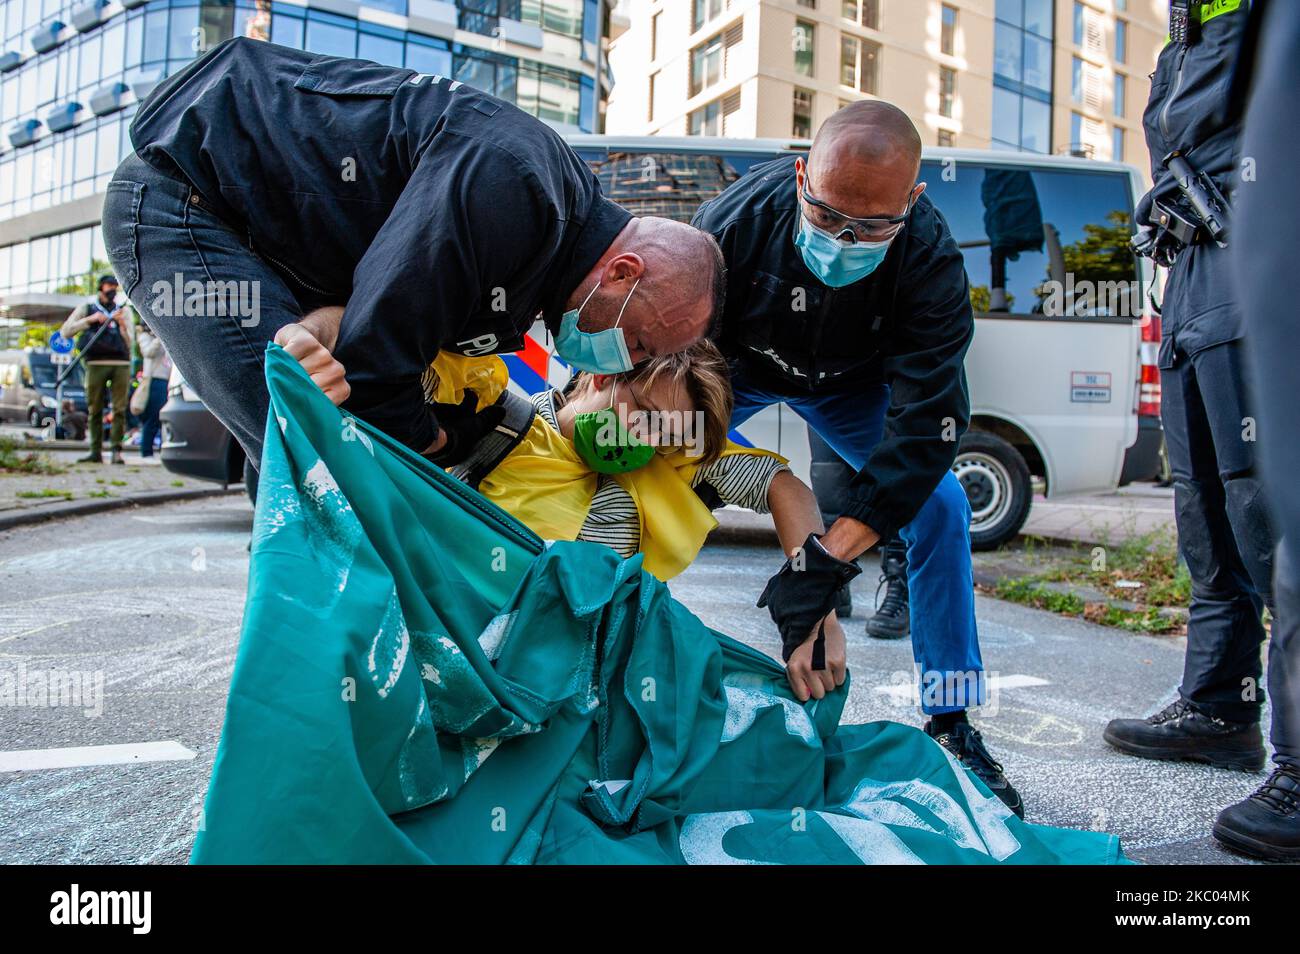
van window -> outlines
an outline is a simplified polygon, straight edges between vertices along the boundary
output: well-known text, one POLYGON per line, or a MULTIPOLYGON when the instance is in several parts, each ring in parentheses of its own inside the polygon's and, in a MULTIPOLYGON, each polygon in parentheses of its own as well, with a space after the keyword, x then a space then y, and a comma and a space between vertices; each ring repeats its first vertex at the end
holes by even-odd
POLYGON ((746 154, 706 155, 690 153, 610 152, 604 156, 583 149, 580 153, 599 179, 603 193, 638 216, 652 215, 689 222, 701 204, 714 197, 756 165, 774 158, 778 155, 746 154))
POLYGON ((1141 317, 1140 271, 1129 245, 1133 211, 1128 177, 1121 172, 1096 172, 963 162, 948 166, 929 160, 922 164, 921 179, 927 183, 927 193, 942 213, 964 255, 975 314, 1104 319, 1141 317))

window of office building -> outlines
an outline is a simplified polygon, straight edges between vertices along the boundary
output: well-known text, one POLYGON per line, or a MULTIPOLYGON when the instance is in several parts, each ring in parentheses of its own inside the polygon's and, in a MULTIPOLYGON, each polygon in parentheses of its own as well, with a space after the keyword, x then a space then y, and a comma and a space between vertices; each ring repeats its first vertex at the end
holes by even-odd
POLYGON ((1083 60, 1075 55, 1072 59, 1071 100, 1076 104, 1082 104, 1084 100, 1084 74, 1085 66, 1083 60))
POLYGON ((879 0, 842 0, 842 16, 862 26, 872 29, 879 29, 880 13, 880 5, 879 0))
POLYGON ((1112 160, 1118 162, 1123 162, 1125 159, 1125 130, 1121 127, 1117 126, 1112 129, 1112 160))
POLYGON ((524 22, 534 24, 546 31, 573 38, 583 38, 594 42, 589 34, 594 29, 598 34, 597 11, 589 0, 584 7, 584 0, 520 0, 518 18, 524 22))
POLYGON ((954 135, 953 131, 945 129, 939 129, 937 135, 937 145, 941 147, 952 147, 954 144, 954 135))
POLYGON ((738 90, 693 111, 688 118, 688 133, 693 136, 727 136, 728 119, 740 109, 740 91, 738 90))
POLYGON ((794 64, 796 73, 807 76, 813 76, 815 67, 814 58, 815 32, 815 25, 806 21, 798 20, 794 29, 793 42, 794 64))
POLYGON ((949 118, 953 118, 956 93, 957 71, 947 67, 940 67, 939 97, 940 101, 939 109, 940 115, 949 118))
POLYGON ((791 135, 795 138, 812 138, 812 130, 813 92, 795 87, 793 94, 793 118, 791 135))
POLYGON ((724 5, 723 0, 693 0, 692 32, 699 29, 709 20, 719 15, 723 12, 724 5))
POLYGON ((1070 150, 1072 154, 1078 155, 1085 153, 1085 146, 1083 140, 1084 118, 1079 112, 1071 112, 1070 139, 1070 150))
POLYGON ((1117 72, 1115 75, 1114 88, 1114 114, 1118 117, 1124 118, 1126 114, 1126 75, 1117 72))
POLYGON ((658 40, 661 11, 654 13, 651 19, 650 50, 650 58, 652 62, 657 59, 657 44, 658 40))
POLYGON ((689 95, 693 96, 720 80, 722 75, 723 35, 719 33, 693 49, 690 58, 690 72, 689 95))
POLYGON ((1052 53, 1053 47, 1053 0, 997 0, 995 11, 993 124, 993 148, 1041 152, 1051 152, 1052 53))
POLYGON ((1077 47, 1083 47, 1085 39, 1085 30, 1086 10, 1082 3, 1075 0, 1073 7, 1072 34, 1073 43, 1077 47))
POLYGON ((493 36, 498 28, 500 17, 517 20, 521 19, 521 0, 457 0, 458 16, 458 24, 461 29, 487 36, 493 36))
POLYGON ((655 118, 656 95, 657 87, 658 73, 652 73, 649 78, 647 105, 647 120, 653 122, 655 118))
POLYGON ((816 8, 816 0, 798 0, 798 5, 802 7, 815 10, 816 8))
POLYGON ((841 84, 869 94, 876 94, 878 85, 878 69, 880 45, 874 42, 843 34, 841 41, 841 84))
POLYGON ((1115 45, 1115 58, 1118 63, 1127 63, 1128 29, 1128 25, 1126 21, 1122 20, 1116 20, 1115 45))
POLYGON ((944 4, 942 8, 941 21, 941 40, 940 49, 943 54, 950 55, 955 55, 955 41, 958 11, 954 7, 944 4))

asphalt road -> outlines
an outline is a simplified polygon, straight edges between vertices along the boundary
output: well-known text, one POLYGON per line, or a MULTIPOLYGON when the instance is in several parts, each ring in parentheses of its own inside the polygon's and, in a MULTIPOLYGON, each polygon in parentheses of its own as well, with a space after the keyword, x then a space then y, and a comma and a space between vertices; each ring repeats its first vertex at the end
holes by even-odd
MULTIPOLYGON (((103 675, 102 712, 89 692, 79 708, 0 707, 0 761, 16 750, 170 742, 178 758, 129 764, 0 772, 0 863, 183 863, 187 858, 216 748, 241 620, 251 511, 241 498, 233 497, 106 514, 0 534, 0 672, 63 670, 103 675)), ((1196 766, 1148 762, 1114 753, 1099 738, 1103 725, 1113 715, 1146 715, 1172 698, 1181 672, 1183 640, 1137 636, 993 600, 977 601, 985 665, 998 679, 993 709, 977 718, 988 743, 1024 796, 1030 821, 1118 832, 1134 859, 1159 863, 1230 863, 1242 860, 1215 847, 1208 831, 1219 808, 1251 792, 1262 778, 1196 766)), ((675 595, 709 624, 772 653, 779 647, 765 611, 754 608, 754 598, 777 563, 775 547, 719 546, 710 548, 673 586, 675 595)), ((870 564, 854 586, 858 614, 848 625, 852 688, 845 721, 892 719, 919 724, 920 717, 899 687, 910 683, 911 653, 908 643, 871 641, 862 634, 862 618, 875 590, 876 567, 870 564)))

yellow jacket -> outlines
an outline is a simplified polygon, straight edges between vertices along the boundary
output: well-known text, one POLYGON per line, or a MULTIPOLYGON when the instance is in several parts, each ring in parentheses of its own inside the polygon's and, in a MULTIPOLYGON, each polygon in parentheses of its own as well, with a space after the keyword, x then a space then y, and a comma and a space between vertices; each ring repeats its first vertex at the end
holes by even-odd
MULTIPOLYGON (((587 518, 599 477, 579 456, 572 443, 538 415, 516 448, 480 483, 479 492, 546 539, 576 540, 587 518)), ((646 571, 665 581, 684 570, 698 555, 706 537, 718 523, 691 485, 700 463, 682 448, 669 454, 656 454, 647 466, 627 473, 610 475, 635 501, 640 523, 640 546, 646 571)), ((425 380, 428 397, 440 403, 460 404, 467 389, 475 393, 480 410, 495 402, 507 385, 508 373, 504 362, 497 356, 468 357, 442 351, 425 380)), ((767 455, 785 461, 771 452, 746 448, 729 442, 722 455, 743 453, 767 455)))

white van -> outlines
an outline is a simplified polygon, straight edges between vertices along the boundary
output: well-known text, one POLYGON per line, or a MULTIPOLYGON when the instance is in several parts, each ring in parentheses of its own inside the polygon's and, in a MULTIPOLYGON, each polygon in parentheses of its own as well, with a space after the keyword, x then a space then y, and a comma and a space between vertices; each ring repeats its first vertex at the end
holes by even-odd
MULTIPOLYGON (((1159 324, 1143 312, 1152 274, 1150 263, 1133 255, 1128 246, 1134 206, 1145 188, 1140 173, 1130 166, 1068 157, 937 148, 925 150, 920 177, 964 253, 976 314, 976 332, 966 363, 973 419, 954 467, 973 505, 972 546, 988 550, 1015 536, 1028 515, 1036 477, 1048 496, 1114 489, 1120 482, 1154 477, 1160 463, 1159 388, 1154 356, 1159 324)), ((697 208, 757 164, 810 145, 804 141, 639 137, 571 136, 566 140, 595 170, 607 195, 634 212, 690 220, 697 208)), ((812 482, 809 434, 802 420, 783 404, 763 411, 740 428, 739 438, 785 455, 801 478, 812 482)), ((524 352, 506 357, 514 383, 527 392, 566 381, 568 373, 538 324, 524 352)))

